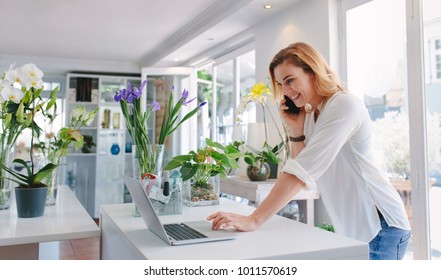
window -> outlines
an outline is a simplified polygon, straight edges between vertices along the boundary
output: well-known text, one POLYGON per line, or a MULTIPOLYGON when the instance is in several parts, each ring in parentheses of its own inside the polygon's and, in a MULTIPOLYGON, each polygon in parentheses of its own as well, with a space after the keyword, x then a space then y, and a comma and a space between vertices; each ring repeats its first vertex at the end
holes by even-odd
POLYGON ((430 39, 429 40, 429 47, 431 55, 429 55, 430 57, 430 80, 433 83, 437 83, 441 82, 441 38, 432 39, 434 38, 430 39))
POLYGON ((212 71, 212 67, 213 66, 209 65, 201 68, 197 71, 197 88, 198 100, 209 102, 202 109, 198 114, 197 118, 198 128, 198 143, 197 148, 203 147, 205 143, 205 139, 208 138, 212 139, 210 135, 210 129, 212 126, 212 118, 213 114, 212 109, 213 95, 212 86, 213 80, 212 71))
MULTIPOLYGON (((241 136, 235 135, 234 127, 237 121, 236 109, 240 101, 240 98, 249 92, 255 82, 255 51, 252 50, 221 62, 218 64, 215 63, 199 68, 197 73, 198 79, 198 99, 208 101, 208 106, 205 106, 198 118, 198 137, 199 141, 198 146, 203 146, 205 138, 214 139, 226 145, 241 136), (216 87, 216 91, 212 90, 216 87)), ((247 124, 256 120, 255 106, 250 105, 241 117, 240 134, 244 135, 244 130, 247 124)))
POLYGON ((408 1, 392 0, 388 1, 374 0, 342 0, 343 22, 347 32, 342 40, 346 40, 347 80, 349 89, 353 92, 358 93, 369 109, 372 119, 379 125, 373 138, 380 139, 378 146, 388 144, 392 156, 384 157, 386 166, 395 167, 395 173, 410 173, 410 159, 419 162, 412 169, 412 174, 422 174, 428 171, 428 178, 410 178, 422 186, 424 181, 428 185, 424 187, 411 186, 411 181, 396 180, 393 184, 402 196, 409 218, 412 222, 412 240, 405 258, 428 259, 439 259, 441 255, 441 221, 440 217, 441 185, 441 123, 440 80, 439 76, 441 55, 441 13, 437 7, 439 0, 408 1), (406 24, 405 10, 410 10, 412 5, 416 6, 422 2, 422 18, 414 17, 422 21, 424 40, 423 56, 426 60, 422 70, 417 60, 406 61, 407 55, 406 51, 415 51, 421 37, 415 26, 420 23, 408 17, 406 24), (427 108, 423 111, 417 104, 425 98, 427 108), (424 81, 420 72, 426 75, 425 90, 419 88, 424 81), (421 124, 424 117, 427 128, 416 127, 421 124), (401 125, 391 125, 392 122, 401 122, 401 125), (392 133, 392 129, 399 128, 396 133, 392 133), (406 31, 406 25, 412 27, 406 31))
POLYGON ((441 55, 436 55, 436 79, 441 79, 441 55))
MULTIPOLYGON (((388 174, 392 183, 402 197, 409 220, 412 222, 412 211, 410 195, 411 187, 409 178, 410 174, 409 117, 407 107, 408 94, 406 86, 407 80, 404 69, 406 64, 405 43, 405 3, 400 0, 383 1, 379 0, 374 0, 346 11, 347 69, 347 85, 350 91, 364 101, 369 111, 373 124, 374 151, 379 163, 388 174), (377 42, 387 42, 387 44, 381 44, 377 42), (375 17, 375 21, 370 20, 375 17)), ((405 258, 412 258, 411 244, 405 258)))

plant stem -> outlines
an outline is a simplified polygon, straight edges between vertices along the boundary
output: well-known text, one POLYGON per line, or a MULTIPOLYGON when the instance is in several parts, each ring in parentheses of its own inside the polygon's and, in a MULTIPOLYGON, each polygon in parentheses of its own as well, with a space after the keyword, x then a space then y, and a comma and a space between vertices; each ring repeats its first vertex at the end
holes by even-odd
POLYGON ((266 120, 265 107, 264 103, 261 103, 262 108, 263 112, 263 118, 265 133, 265 143, 269 142, 268 141, 267 129, 266 120))

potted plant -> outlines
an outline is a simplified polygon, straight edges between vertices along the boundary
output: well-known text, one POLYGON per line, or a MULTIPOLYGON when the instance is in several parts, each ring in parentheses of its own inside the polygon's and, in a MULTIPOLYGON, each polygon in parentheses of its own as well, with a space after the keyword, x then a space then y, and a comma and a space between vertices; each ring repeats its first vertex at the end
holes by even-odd
POLYGON ((48 187, 43 181, 47 176, 51 174, 57 165, 50 163, 44 166, 40 169, 38 169, 38 164, 33 160, 31 155, 31 163, 30 167, 23 159, 14 159, 13 164, 22 166, 25 171, 25 174, 14 170, 2 164, 1 168, 13 176, 13 178, 7 178, 19 185, 15 188, 15 192, 17 207, 17 211, 18 217, 26 218, 37 217, 44 215, 44 212, 48 187))
POLYGON ((183 185, 183 200, 186 205, 190 206, 213 205, 219 204, 219 192, 220 176, 226 177, 230 169, 239 167, 237 159, 245 155, 236 147, 232 144, 225 146, 217 142, 214 142, 207 138, 206 140, 206 147, 198 149, 197 152, 191 151, 185 155, 179 155, 172 158, 164 168, 166 170, 171 170, 179 167, 182 175, 183 185))
POLYGON ((287 128, 282 121, 278 122, 271 112, 270 108, 268 106, 268 102, 272 95, 270 88, 262 82, 254 84, 249 93, 242 97, 241 101, 236 110, 237 119, 236 123, 242 123, 241 117, 242 115, 250 104, 260 105, 262 112, 264 128, 264 137, 265 141, 262 150, 260 151, 255 147, 247 146, 249 150, 251 150, 247 157, 248 159, 250 172, 258 173, 265 170, 259 170, 262 169, 269 170, 269 175, 265 178, 264 174, 260 174, 256 180, 260 181, 269 178, 277 178, 277 174, 278 164, 282 158, 289 159, 290 149, 287 137, 287 128), (278 145, 271 147, 268 143, 268 138, 267 119, 266 115, 267 111, 276 129, 281 141, 278 145), (260 164, 262 158, 267 164, 260 164), (282 130, 278 127, 280 122, 282 130))
POLYGON ((262 150, 258 150, 248 145, 246 146, 249 151, 245 152, 244 161, 248 164, 246 172, 248 177, 252 181, 264 181, 268 179, 271 170, 269 164, 270 163, 274 164, 278 164, 280 160, 277 156, 283 148, 284 144, 283 142, 276 146, 272 147, 265 142, 262 150))
MULTIPOLYGON (((28 128, 32 130, 32 134, 31 143, 34 136, 39 137, 41 129, 35 121, 37 115, 42 115, 45 119, 49 117, 48 113, 56 104, 56 95, 58 88, 54 89, 47 100, 40 97, 43 90, 43 72, 39 69, 34 64, 30 63, 19 67, 12 66, 2 75, 0 83, 0 144, 1 148, 0 153, 0 209, 8 209, 10 204, 9 201, 12 185, 6 182, 11 182, 12 178, 6 177, 7 173, 11 173, 6 170, 13 171, 10 165, 14 156, 13 150, 17 139, 21 132, 28 128)), ((40 176, 34 177, 34 168, 33 166, 31 174, 26 175, 16 174, 26 177, 19 177, 24 185, 39 186, 38 181, 40 176)), ((13 161, 20 165, 20 161, 13 161)), ((32 142, 31 147, 34 147, 32 142)))

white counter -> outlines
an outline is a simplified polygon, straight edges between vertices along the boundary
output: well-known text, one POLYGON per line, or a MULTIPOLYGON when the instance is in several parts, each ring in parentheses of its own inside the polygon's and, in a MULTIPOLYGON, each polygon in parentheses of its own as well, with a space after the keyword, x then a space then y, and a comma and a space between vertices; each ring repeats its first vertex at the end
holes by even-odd
MULTIPOLYGON (((268 196, 277 180, 275 179, 268 179, 265 181, 251 181, 246 177, 232 176, 225 179, 221 179, 220 192, 244 198, 255 202, 257 206, 268 196)), ((302 188, 291 200, 297 201, 301 212, 305 217, 305 223, 314 226, 315 222, 314 217, 314 200, 319 198, 319 194, 318 190, 307 190, 302 188), (299 203, 305 201, 307 203, 299 203)))
MULTIPOLYGON (((133 204, 102 205, 100 223, 101 229, 102 259, 151 259, 164 260, 168 259, 179 260, 189 259, 196 260, 220 259, 224 260, 235 259, 368 259, 368 244, 351 239, 304 224, 296 221, 278 216, 274 216, 255 232, 239 232, 238 237, 234 240, 179 246, 170 246, 147 229, 142 219, 133 217, 133 204)), ((160 216, 161 221, 166 223, 205 219, 209 215, 217 211, 226 211, 245 214, 251 213, 255 208, 222 198, 220 205, 188 208, 184 206, 183 215, 160 216)))
POLYGON ((18 259, 22 258, 29 259, 38 258, 38 243, 46 242, 95 237, 101 236, 99 228, 80 203, 68 186, 63 185, 59 187, 56 205, 50 206, 46 206, 44 216, 35 218, 18 218, 15 203, 15 197, 13 197, 10 209, 4 210, 0 210, 0 259, 18 259))

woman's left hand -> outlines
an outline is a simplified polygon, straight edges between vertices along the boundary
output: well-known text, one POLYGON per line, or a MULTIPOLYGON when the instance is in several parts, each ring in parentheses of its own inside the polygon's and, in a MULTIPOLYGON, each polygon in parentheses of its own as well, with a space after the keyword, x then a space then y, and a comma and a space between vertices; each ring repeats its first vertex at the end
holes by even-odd
POLYGON ((206 220, 212 220, 212 229, 215 230, 224 229, 232 227, 236 228, 236 230, 241 231, 253 231, 257 229, 257 224, 255 220, 250 216, 245 216, 237 214, 231 213, 222 212, 218 212, 209 216, 206 220))

